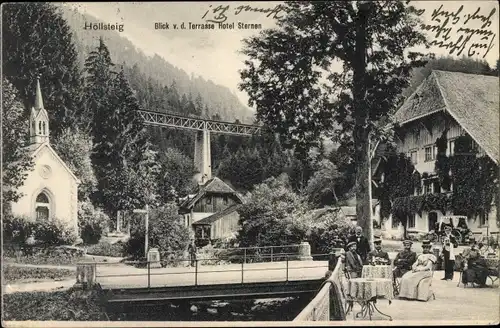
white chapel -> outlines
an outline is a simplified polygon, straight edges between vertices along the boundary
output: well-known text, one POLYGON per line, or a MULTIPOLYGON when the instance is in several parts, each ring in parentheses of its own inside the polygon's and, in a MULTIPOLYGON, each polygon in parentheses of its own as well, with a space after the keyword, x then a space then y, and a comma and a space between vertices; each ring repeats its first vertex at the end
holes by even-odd
POLYGON ((70 226, 74 227, 78 233, 77 207, 77 195, 79 180, 52 148, 49 141, 49 118, 43 103, 39 79, 37 80, 35 102, 30 114, 29 125, 30 143, 28 147, 34 161, 34 169, 28 173, 23 185, 18 191, 24 195, 16 202, 12 204, 12 214, 28 217, 34 220, 47 220, 52 217, 65 222, 70 226))

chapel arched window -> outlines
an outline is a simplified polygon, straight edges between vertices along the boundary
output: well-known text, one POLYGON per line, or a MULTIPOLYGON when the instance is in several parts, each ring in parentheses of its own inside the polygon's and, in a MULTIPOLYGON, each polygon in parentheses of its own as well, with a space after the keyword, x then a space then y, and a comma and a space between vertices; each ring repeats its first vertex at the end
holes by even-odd
POLYGON ((43 192, 36 197, 35 212, 36 210, 36 219, 39 220, 47 220, 49 217, 50 213, 49 206, 50 208, 50 203, 49 199, 46 194, 43 192))

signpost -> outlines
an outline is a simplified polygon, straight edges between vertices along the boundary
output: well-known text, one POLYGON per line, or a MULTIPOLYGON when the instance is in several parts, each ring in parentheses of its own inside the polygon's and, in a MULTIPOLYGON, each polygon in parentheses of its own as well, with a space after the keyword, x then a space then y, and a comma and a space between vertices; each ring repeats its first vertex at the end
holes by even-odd
POLYGON ((149 245, 148 246, 149 238, 149 207, 146 203, 145 209, 136 209, 132 211, 135 213, 145 213, 145 256, 147 259, 147 256, 149 245))

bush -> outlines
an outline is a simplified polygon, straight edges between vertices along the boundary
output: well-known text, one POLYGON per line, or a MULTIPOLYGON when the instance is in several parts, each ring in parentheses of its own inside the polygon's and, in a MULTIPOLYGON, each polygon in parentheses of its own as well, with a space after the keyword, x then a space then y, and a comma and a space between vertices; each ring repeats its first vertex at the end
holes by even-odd
POLYGON ((101 242, 99 243, 91 246, 87 248, 87 254, 92 255, 102 256, 117 257, 122 257, 124 253, 124 245, 122 242, 118 242, 114 244, 112 244, 108 242, 101 242))
POLYGON ((309 238, 309 242, 311 246, 311 254, 328 254, 332 252, 334 248, 344 248, 348 237, 352 234, 354 227, 350 220, 346 219, 345 216, 340 215, 338 211, 333 210, 328 212, 321 217, 322 221, 321 223, 317 223, 312 226, 309 238))
POLYGON ((304 198, 294 193, 285 175, 278 178, 271 178, 260 184, 255 186, 251 193, 247 194, 245 204, 238 209, 240 217, 239 221, 240 227, 237 237, 237 241, 241 247, 258 246, 267 246, 297 244, 305 240, 309 227, 308 217, 307 213, 308 209, 308 205, 304 198))
POLYGON ((24 292, 8 294, 4 295, 3 312, 3 319, 9 321, 14 320, 23 321, 27 320, 38 321, 90 321, 107 320, 107 316, 99 301, 99 296, 98 292, 90 292, 89 298, 75 297, 75 293, 71 290, 66 291, 48 292, 24 292))
POLYGON ((35 246, 25 250, 24 255, 20 250, 19 245, 15 244, 4 245, 2 256, 4 260, 11 262, 33 264, 69 265, 77 263, 85 259, 84 257, 83 250, 72 247, 60 246, 35 246))
POLYGON ((215 248, 211 245, 208 245, 198 250, 197 257, 199 266, 200 265, 212 265, 225 264, 229 264, 229 262, 225 260, 219 259, 221 256, 220 251, 215 248))
POLYGON ((25 245, 28 238, 33 234, 36 241, 46 245, 69 245, 74 243, 78 236, 72 227, 68 226, 68 224, 58 219, 51 219, 44 221, 36 221, 34 222, 25 217, 19 217, 9 216, 4 218, 3 223, 3 232, 6 243, 12 243, 21 245, 25 245))
POLYGON ((3 217, 3 237, 5 243, 24 244, 27 239, 33 232, 34 224, 26 217, 16 217, 11 215, 7 215, 3 217))
POLYGON ((40 242, 46 245, 70 245, 74 243, 78 237, 74 229, 68 226, 65 222, 55 219, 50 219, 52 220, 34 222, 34 231, 35 239, 40 242))
POLYGON ((91 202, 79 202, 78 217, 78 225, 80 230, 80 234, 82 239, 85 244, 97 244, 101 238, 102 234, 108 229, 109 217, 99 209, 95 209, 91 202))
MULTIPOLYGON (((149 244, 150 248, 158 248, 162 260, 173 257, 182 257, 184 252, 187 248, 190 239, 189 234, 189 229, 185 227, 178 214, 178 207, 173 203, 168 203, 163 207, 151 210, 149 216, 149 244)), ((125 246, 125 253, 136 259, 144 257, 144 252, 145 232, 144 221, 141 215, 136 215, 131 218, 131 235, 125 246)))
POLYGON ((7 283, 11 283, 16 282, 22 280, 38 280, 43 279, 60 280, 64 278, 74 278, 75 274, 73 271, 64 269, 41 268, 25 267, 21 267, 8 265, 4 265, 4 278, 7 283))

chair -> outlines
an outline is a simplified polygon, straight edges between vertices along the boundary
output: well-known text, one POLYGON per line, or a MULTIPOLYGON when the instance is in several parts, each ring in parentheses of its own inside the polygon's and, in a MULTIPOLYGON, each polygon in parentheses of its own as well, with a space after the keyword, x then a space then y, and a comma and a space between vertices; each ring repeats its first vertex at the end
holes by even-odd
POLYGON ((500 279, 500 262, 498 266, 499 267, 488 267, 488 272, 487 279, 489 278, 491 281, 493 286, 495 282, 500 279))
POLYGON ((400 280, 401 276, 396 276, 395 272, 399 272, 400 271, 396 269, 398 268, 394 268, 393 271, 393 293, 394 297, 397 297, 399 295, 400 285, 400 280))
POLYGON ((434 291, 432 287, 432 283, 434 274, 434 270, 432 270, 431 278, 429 288, 431 295, 429 296, 429 300, 431 296, 432 296, 435 301, 436 299, 436 297, 434 291))
MULTIPOLYGON (((348 295, 348 294, 344 287, 345 286, 343 282, 341 282, 340 285, 342 294, 345 300, 345 314, 347 315, 353 309, 354 299, 348 295)), ((344 277, 347 281, 347 287, 351 278, 350 275, 345 266, 342 267, 343 271, 344 277)))
MULTIPOLYGON (((456 262, 456 269, 455 271, 459 272, 459 280, 457 284, 457 287, 459 287, 462 282, 463 274, 463 273, 465 269, 465 265, 466 261, 467 261, 463 255, 464 254, 458 254, 456 257, 455 264, 456 262)), ((469 283, 465 283, 467 284, 464 284, 464 288, 466 288, 469 283)))

